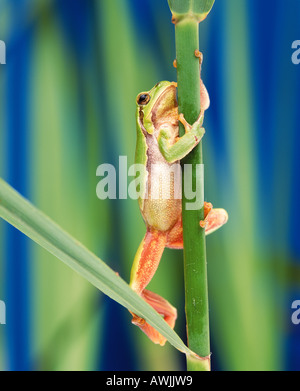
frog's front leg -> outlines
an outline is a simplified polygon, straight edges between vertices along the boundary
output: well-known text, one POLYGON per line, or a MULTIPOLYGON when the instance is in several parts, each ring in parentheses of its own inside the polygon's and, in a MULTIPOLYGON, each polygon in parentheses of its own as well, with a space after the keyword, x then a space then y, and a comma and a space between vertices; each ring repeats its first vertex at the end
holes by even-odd
MULTIPOLYGON (((145 236, 140 245, 135 257, 131 272, 130 284, 131 288, 141 296, 147 302, 161 315, 162 315, 171 328, 174 328, 177 315, 176 309, 164 299, 158 295, 145 289, 153 277, 157 269, 163 253, 167 239, 167 234, 156 230, 148 229, 145 236)), ((166 340, 163 336, 143 319, 132 313, 133 316, 132 323, 138 326, 153 342, 162 346, 165 344, 166 340)))
POLYGON ((182 159, 190 153, 198 144, 206 132, 202 126, 204 117, 204 113, 202 110, 198 119, 193 125, 188 124, 183 115, 181 113, 178 117, 178 120, 184 125, 186 133, 182 137, 178 138, 176 142, 172 145, 173 135, 173 129, 167 126, 163 126, 160 131, 158 138, 158 143, 160 151, 168 163, 173 163, 182 159))

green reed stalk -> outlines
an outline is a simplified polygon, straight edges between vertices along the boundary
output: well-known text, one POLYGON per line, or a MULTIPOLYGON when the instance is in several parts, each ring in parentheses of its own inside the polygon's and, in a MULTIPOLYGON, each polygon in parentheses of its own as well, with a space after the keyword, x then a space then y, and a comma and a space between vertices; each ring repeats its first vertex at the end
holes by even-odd
MULTIPOLYGON (((210 371, 209 311, 208 296, 206 250, 205 230, 199 226, 199 221, 204 219, 204 175, 202 175, 203 163, 202 142, 182 162, 184 166, 191 165, 192 169, 192 177, 188 176, 183 168, 183 198, 182 203, 184 250, 185 301, 188 344, 190 349, 203 358, 196 359, 187 356, 187 369, 191 371, 210 371), (195 210, 187 210, 192 201, 186 198, 184 188, 196 189, 196 180, 198 188, 196 195, 200 206, 195 210), (196 169, 201 167, 200 172, 196 169)), ((204 19, 215 1, 199 0, 168 0, 172 12, 175 25, 178 91, 179 113, 183 113, 186 120, 192 125, 199 116, 201 106, 200 97, 200 82, 199 61, 194 52, 199 49, 199 22, 204 19)), ((180 133, 184 134, 184 129, 181 125, 180 133)))

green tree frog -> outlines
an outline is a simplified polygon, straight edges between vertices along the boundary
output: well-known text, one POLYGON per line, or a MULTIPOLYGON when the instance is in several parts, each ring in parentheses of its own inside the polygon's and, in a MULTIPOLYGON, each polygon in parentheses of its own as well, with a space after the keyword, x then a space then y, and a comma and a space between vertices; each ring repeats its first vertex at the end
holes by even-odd
MULTIPOLYGON (((136 292, 158 312, 173 329, 177 316, 177 310, 168 302, 158 295, 146 289, 158 267, 165 247, 175 249, 183 249, 182 214, 181 199, 175 197, 172 191, 166 196, 163 181, 171 174, 173 165, 177 163, 198 145, 205 132, 202 126, 204 118, 204 112, 209 106, 209 96, 203 83, 201 80, 201 111, 198 120, 192 125, 188 124, 182 115, 178 115, 178 106, 176 96, 177 83, 164 81, 154 86, 149 92, 144 92, 139 94, 136 101, 136 118, 137 130, 136 163, 145 167, 142 176, 139 180, 141 188, 139 203, 140 209, 147 228, 146 233, 137 251, 131 271, 130 286, 136 292), (179 121, 185 126, 185 134, 179 138, 179 121), (151 197, 153 191, 159 197, 151 197)), ((205 220, 200 222, 200 227, 205 228, 206 234, 210 234, 227 222, 228 217, 226 211, 222 209, 213 209, 211 203, 205 203, 204 207, 205 213, 205 220)), ((136 325, 156 344, 165 345, 166 339, 143 319, 132 313, 133 317, 132 323, 136 325)))

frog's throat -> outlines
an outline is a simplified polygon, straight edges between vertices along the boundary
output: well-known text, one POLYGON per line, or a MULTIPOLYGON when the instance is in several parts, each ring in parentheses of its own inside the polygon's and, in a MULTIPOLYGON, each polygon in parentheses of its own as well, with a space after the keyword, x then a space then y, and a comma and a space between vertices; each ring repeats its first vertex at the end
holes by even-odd
POLYGON ((139 109, 138 120, 139 126, 145 136, 147 136, 149 134, 146 129, 144 125, 144 113, 141 107, 139 109))
POLYGON ((170 86, 163 91, 154 104, 149 112, 145 115, 144 111, 140 106, 138 116, 139 125, 145 135, 152 135, 157 124, 157 121, 164 119, 167 123, 170 119, 170 113, 172 117, 172 110, 178 106, 176 95, 176 83, 170 83, 170 86))
POLYGON ((178 106, 176 95, 176 87, 173 82, 169 87, 165 89, 165 90, 159 97, 152 108, 151 117, 152 122, 155 126, 158 119, 162 119, 164 117, 168 117, 168 113, 172 112, 173 109, 178 106))

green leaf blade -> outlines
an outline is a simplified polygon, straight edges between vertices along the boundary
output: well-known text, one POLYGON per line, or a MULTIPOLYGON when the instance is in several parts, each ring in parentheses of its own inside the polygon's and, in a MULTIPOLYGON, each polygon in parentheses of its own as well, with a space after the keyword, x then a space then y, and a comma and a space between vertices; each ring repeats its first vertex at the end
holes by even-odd
POLYGON ((0 217, 22 232, 31 239, 63 262, 112 299, 144 319, 152 326, 158 330, 175 348, 189 356, 194 354, 183 342, 179 337, 167 324, 157 312, 129 287, 129 285, 121 278, 99 258, 61 228, 55 223, 26 200, 4 181, 0 178, 0 217))

